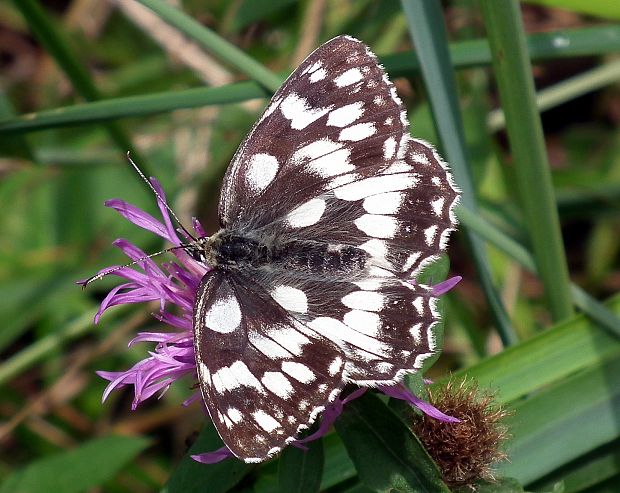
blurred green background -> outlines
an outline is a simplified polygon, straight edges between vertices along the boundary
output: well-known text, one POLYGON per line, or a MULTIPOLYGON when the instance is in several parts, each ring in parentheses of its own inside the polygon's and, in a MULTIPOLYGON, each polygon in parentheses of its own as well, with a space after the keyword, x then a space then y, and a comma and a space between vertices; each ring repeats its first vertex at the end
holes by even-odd
MULTIPOLYGON (((153 197, 126 162, 127 150, 147 173, 158 177, 183 222, 197 215, 210 233, 217 227, 216 208, 221 178, 231 157, 278 83, 317 45, 339 34, 350 34, 364 41, 380 56, 409 112, 413 135, 433 142, 448 160, 465 195, 459 215, 463 227, 450 244, 450 275, 463 275, 463 282, 445 298, 444 352, 428 375, 438 380, 453 371, 468 375, 497 392, 498 401, 515 412, 509 420, 512 437, 506 448, 512 462, 499 466, 499 474, 513 477, 529 491, 620 492, 620 349, 619 336, 620 244, 620 3, 614 0, 513 2, 506 0, 316 1, 186 0, 166 3, 162 0, 19 0, 0 2, 0 468, 1 491, 108 491, 278 491, 277 462, 253 468, 234 463, 197 467, 182 456, 206 421, 200 406, 182 407, 178 404, 192 393, 191 381, 172 387, 164 397, 130 412, 132 394, 122 391, 100 404, 105 383, 94 370, 123 371, 145 356, 148 346, 125 347, 136 331, 153 329, 157 324, 144 307, 111 309, 96 327, 91 321, 100 300, 118 281, 112 275, 82 290, 74 283, 103 267, 126 261, 110 244, 122 236, 149 253, 163 246, 154 236, 135 227, 102 205, 107 198, 122 198, 158 216, 153 197), (530 62, 536 94, 531 92, 530 62)), ((337 434, 327 436, 321 483, 301 491, 371 492, 360 480, 337 434)), ((218 439, 210 431, 200 437, 206 450, 218 447, 218 439)))

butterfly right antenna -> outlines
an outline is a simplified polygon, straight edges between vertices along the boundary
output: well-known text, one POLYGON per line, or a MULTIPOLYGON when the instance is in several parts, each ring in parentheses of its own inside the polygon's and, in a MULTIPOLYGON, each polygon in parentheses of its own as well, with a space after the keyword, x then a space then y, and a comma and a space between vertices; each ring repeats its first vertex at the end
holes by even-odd
POLYGON ((127 152, 127 158, 128 160, 135 170, 155 195, 159 202, 164 205, 164 206, 187 236, 193 240, 193 241, 197 242, 198 240, 181 222, 175 213, 168 205, 144 174, 134 161, 132 159, 129 152, 127 152))

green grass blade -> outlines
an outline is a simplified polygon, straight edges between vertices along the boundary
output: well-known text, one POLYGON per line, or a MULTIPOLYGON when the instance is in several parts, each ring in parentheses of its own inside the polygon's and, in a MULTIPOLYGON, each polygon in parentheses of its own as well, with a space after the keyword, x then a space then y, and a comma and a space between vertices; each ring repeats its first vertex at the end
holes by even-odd
MULTIPOLYGON (((447 46, 447 39, 440 5, 433 1, 421 1, 403 0, 402 4, 408 20, 410 33, 416 47, 438 131, 456 179, 463 192, 462 201, 463 205, 475 211, 477 207, 472 180, 470 174, 466 154, 463 130, 459 109, 455 83, 447 46)), ((509 345, 517 341, 516 334, 491 278, 490 268, 484 244, 471 233, 465 232, 484 292, 496 322, 498 332, 504 344, 509 345)))
MULTIPOLYGON (((583 315, 579 315, 552 327, 553 328, 481 362, 457 375, 464 374, 477 380, 483 388, 488 387, 498 390, 497 400, 504 404, 517 400, 542 388, 562 380, 575 373, 600 364, 606 361, 620 358, 620 339, 600 329, 594 322, 583 315)), ((606 301, 605 306, 616 315, 620 312, 620 295, 606 301)))
POLYGON ((588 0, 587 2, 582 0, 523 0, 529 3, 551 7, 569 10, 589 15, 603 17, 601 18, 620 20, 620 3, 615 0, 588 0))
MULTIPOLYGON (((0 138, 0 147, 4 156, 9 156, 13 155, 25 158, 31 161, 35 162, 35 158, 30 146, 25 137, 19 136, 13 136, 9 137, 4 137, 0 138)), ((5 119, 14 118, 15 114, 13 107, 3 88, 0 87, 0 120, 5 119)))
MULTIPOLYGON (((531 34, 527 36, 528 49, 532 60, 536 61, 571 57, 592 56, 618 52, 620 48, 620 25, 611 25, 570 29, 531 34)), ((450 44, 450 56, 454 70, 486 65, 491 63, 491 52, 487 38, 455 42, 450 44)), ((411 51, 392 53, 381 58, 390 73, 394 75, 402 75, 409 74, 419 71, 420 67, 418 60, 411 51)))
POLYGON ((618 439, 584 456, 563 466, 532 485, 533 491, 550 491, 555 483, 562 481, 565 487, 563 493, 575 493, 583 491, 613 477, 620 477, 620 442, 618 439))
POLYGON ((160 0, 139 0, 141 4, 147 7, 157 14, 160 18, 176 28, 181 32, 198 42, 208 51, 257 82, 270 91, 276 92, 283 80, 252 58, 217 34, 202 25, 181 11, 160 0))
POLYGON ((90 103, 78 104, 67 107, 25 115, 0 122, 0 134, 40 130, 70 125, 101 122, 124 117, 146 115, 170 111, 183 108, 191 108, 211 105, 233 103, 266 96, 265 90, 253 82, 242 82, 225 86, 212 88, 197 88, 180 91, 117 98, 90 103))
MULTIPOLYGON (((54 25, 36 0, 15 0, 15 5, 21 12, 34 34, 58 64, 67 76, 78 93, 87 100, 94 101, 101 99, 98 91, 90 75, 75 56, 58 28, 54 25)), ((123 129, 116 123, 107 123, 106 128, 110 136, 124 156, 127 151, 131 152, 135 160, 141 163, 143 171, 148 174, 148 167, 146 159, 138 152, 123 129)))
MULTIPOLYGON (((544 111, 558 106, 562 104, 575 99, 583 95, 600 89, 608 85, 614 84, 620 80, 620 61, 616 60, 602 65, 543 89, 536 93, 536 105, 539 111, 544 111)), ((501 107, 489 113, 488 119, 488 126, 491 131, 497 131, 503 128, 506 124, 504 111, 501 107)))
POLYGON ((536 108, 533 82, 518 2, 514 0, 482 0, 481 5, 493 55, 494 67, 500 94, 506 116, 509 141, 515 164, 514 169, 516 177, 517 189, 524 212, 540 277, 544 285, 551 315, 555 321, 570 317, 573 313, 568 272, 553 189, 540 118, 536 108))
MULTIPOLYGON (((457 215, 463 225, 494 245, 505 253, 527 270, 533 273, 537 273, 537 268, 533 257, 526 248, 502 232, 480 216, 463 207, 459 206, 457 210, 457 215)), ((620 335, 620 319, 606 308, 599 302, 576 285, 571 283, 570 285, 572 300, 575 306, 580 309, 612 334, 620 335)))
MULTIPOLYGON (((170 91, 162 93, 111 99, 23 115, 9 118, 7 114, 0 121, 0 134, 11 133, 13 134, 86 123, 94 123, 133 116, 147 115, 184 108, 200 107, 206 105, 241 102, 256 98, 267 97, 271 94, 257 83, 248 81, 215 88, 197 88, 180 91, 170 91)), ((533 59, 543 59, 557 57, 595 55, 620 50, 620 26, 605 26, 593 28, 588 28, 529 35, 528 42, 533 59)), ((454 69, 490 64, 491 58, 487 40, 474 40, 454 43, 450 51, 454 69)), ((412 74, 419 70, 419 63, 413 52, 400 52, 380 58, 389 72, 394 75, 412 74)))
POLYGON ((598 366, 591 367, 580 373, 563 380, 528 399, 514 405, 514 414, 507 424, 514 436, 506 446, 511 462, 502 466, 501 472, 511 477, 515 477, 526 484, 538 479, 569 462, 620 436, 620 428, 617 417, 620 413, 620 358, 616 357, 598 366))
MULTIPOLYGON (((508 451, 511 462, 503 465, 500 471, 525 483, 537 480, 572 460, 595 449, 603 444, 620 436, 617 418, 620 408, 620 339, 600 330, 592 321, 583 316, 577 316, 481 362, 461 373, 477 381, 482 388, 497 389, 496 401, 514 408, 515 412, 509 423, 514 437, 509 443, 508 451)), ((607 309, 620 314, 620 295, 606 302, 607 309)))

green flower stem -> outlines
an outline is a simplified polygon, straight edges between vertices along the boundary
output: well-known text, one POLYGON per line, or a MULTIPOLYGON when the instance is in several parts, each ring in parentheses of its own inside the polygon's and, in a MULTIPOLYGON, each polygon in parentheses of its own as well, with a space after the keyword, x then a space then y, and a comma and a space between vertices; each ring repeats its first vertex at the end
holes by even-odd
POLYGON ((494 66, 500 94, 506 116, 508 135, 513 156, 517 189, 527 223, 535 259, 553 320, 558 321, 573 315, 569 278, 559 221, 540 118, 536 107, 533 81, 519 6, 517 0, 482 0, 481 4, 493 56, 494 66))

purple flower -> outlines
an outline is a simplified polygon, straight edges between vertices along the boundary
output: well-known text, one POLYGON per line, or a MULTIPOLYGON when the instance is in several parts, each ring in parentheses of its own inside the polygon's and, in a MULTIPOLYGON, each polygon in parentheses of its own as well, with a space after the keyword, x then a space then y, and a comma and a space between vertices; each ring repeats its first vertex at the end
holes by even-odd
MULTIPOLYGON (((175 261, 158 265, 141 250, 127 241, 120 239, 114 242, 135 264, 131 266, 114 266, 101 270, 94 278, 111 273, 128 281, 111 290, 102 302, 95 316, 95 324, 109 307, 125 304, 159 301, 160 311, 153 315, 167 326, 166 332, 140 332, 128 345, 143 342, 155 343, 155 347, 147 357, 126 371, 119 372, 97 371, 98 375, 110 382, 104 391, 103 400, 107 399, 111 392, 126 386, 133 386, 134 394, 132 409, 136 409, 139 404, 155 395, 160 396, 178 379, 187 376, 197 379, 193 342, 192 315, 196 293, 201 279, 209 268, 193 259, 183 248, 177 248, 190 238, 181 239, 174 227, 167 209, 164 191, 156 179, 151 178, 151 183, 161 198, 158 203, 163 222, 132 205, 118 199, 106 201, 106 206, 113 208, 133 224, 152 232, 174 245, 170 252, 176 257, 175 261), (178 315, 168 310, 176 304, 178 315)), ((326 434, 342 411, 346 403, 362 395, 367 389, 357 389, 344 398, 339 398, 326 406, 318 429, 309 436, 292 442, 293 446, 306 449, 305 444, 326 434)), ((405 400, 428 415, 444 421, 454 422, 459 420, 447 416, 414 395, 401 384, 391 387, 379 387, 380 391, 391 397, 405 400)), ((204 463, 216 463, 233 455, 225 446, 215 451, 192 456, 196 461, 204 463)), ((450 279, 434 286, 433 294, 438 296, 446 292, 460 281, 460 277, 450 279)), ((194 219, 193 226, 196 237, 205 237, 206 233, 198 221, 194 219)), ((201 397, 197 390, 184 404, 188 405, 201 397)), ((88 280, 77 282, 85 286, 88 280)))

